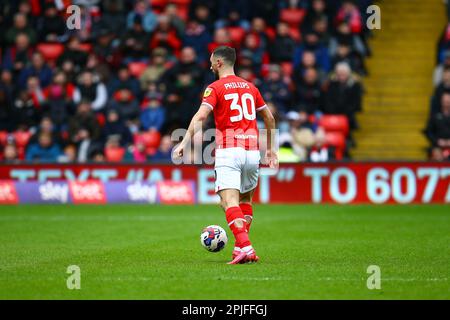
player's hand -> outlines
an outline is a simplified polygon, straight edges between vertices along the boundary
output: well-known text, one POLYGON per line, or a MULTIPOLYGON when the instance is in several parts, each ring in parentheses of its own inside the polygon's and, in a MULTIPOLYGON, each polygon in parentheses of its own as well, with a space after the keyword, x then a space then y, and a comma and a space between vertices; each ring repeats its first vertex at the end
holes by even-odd
POLYGON ((176 147, 173 152, 173 158, 176 159, 181 159, 183 156, 184 147, 181 145, 180 145, 176 147))
POLYGON ((273 169, 279 168, 278 167, 278 158, 276 152, 275 152, 271 150, 267 150, 266 153, 266 163, 268 163, 269 167, 273 169))

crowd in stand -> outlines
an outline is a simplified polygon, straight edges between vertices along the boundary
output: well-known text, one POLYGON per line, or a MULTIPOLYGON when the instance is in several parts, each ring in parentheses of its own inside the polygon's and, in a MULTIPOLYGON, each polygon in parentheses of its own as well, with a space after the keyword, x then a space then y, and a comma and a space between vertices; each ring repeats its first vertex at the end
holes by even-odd
MULTIPOLYGON (((2 1, 0 5, 0 160, 9 163, 24 161, 40 162, 169 161, 173 142, 169 136, 175 128, 186 128, 200 103, 204 88, 216 79, 209 69, 209 54, 221 44, 236 47, 238 55, 236 74, 257 86, 276 117, 280 131, 280 161, 326 161, 345 158, 352 142, 351 131, 358 127, 354 114, 361 110, 363 90, 360 79, 367 74, 363 61, 371 52, 367 45, 366 10, 371 0, 279 0, 73 0, 29 0, 23 1, 2 1), (66 7, 72 3, 80 6, 81 12, 79 29, 68 29, 66 7)), ((444 88, 450 85, 450 64, 441 70, 444 80, 437 89, 444 93, 436 99, 446 105, 441 111, 449 115, 450 95, 444 88)), ((433 120, 429 130, 431 139, 439 146, 442 138, 438 135, 440 120, 433 120)), ((446 56, 446 62, 450 63, 450 55, 446 56)))
MULTIPOLYGON (((425 130, 425 133, 430 143, 429 154, 430 159, 440 161, 450 160, 450 24, 448 24, 439 42, 437 60, 437 64, 435 68, 433 78, 434 92, 431 101, 428 120, 425 130)), ((448 5, 450 18, 450 2, 448 5)))

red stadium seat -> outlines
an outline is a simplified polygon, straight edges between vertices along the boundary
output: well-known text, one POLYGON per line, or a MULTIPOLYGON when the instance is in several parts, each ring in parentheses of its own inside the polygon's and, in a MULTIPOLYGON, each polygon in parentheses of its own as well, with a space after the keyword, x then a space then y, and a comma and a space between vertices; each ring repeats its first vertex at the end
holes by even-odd
POLYGON ((339 132, 327 132, 325 135, 325 141, 326 145, 335 147, 336 149, 336 159, 340 161, 343 157, 343 153, 345 149, 346 143, 344 134, 339 132))
POLYGON ((134 141, 135 143, 139 141, 143 142, 146 148, 148 154, 151 154, 155 152, 159 146, 161 138, 161 134, 157 131, 147 131, 149 132, 144 132, 135 134, 134 137, 134 141))
POLYGON ((2 146, 6 144, 7 142, 8 136, 8 132, 6 131, 0 131, 0 146, 2 146))
POLYGON ((192 0, 169 0, 169 3, 173 3, 178 5, 189 6, 192 0))
POLYGON ((152 8, 156 8, 161 10, 167 5, 168 1, 169 0, 151 0, 150 5, 151 3, 152 8))
POLYGON ((64 49, 64 45, 57 43, 41 43, 37 45, 37 50, 42 53, 42 54, 47 61, 51 64, 53 64, 59 56, 63 53, 64 49))
POLYGON ((107 161, 110 162, 120 162, 123 160, 125 153, 125 148, 119 147, 106 147, 105 150, 105 156, 107 161))
POLYGON ((28 143, 31 137, 31 133, 27 131, 17 131, 13 133, 13 134, 16 145, 18 148, 25 147, 28 143))
POLYGON ((84 52, 90 53, 92 50, 92 46, 93 48, 92 44, 88 43, 82 43, 79 45, 79 49, 84 52))
POLYGON ((319 126, 320 126, 324 128, 326 132, 339 132, 343 134, 345 136, 347 136, 349 132, 349 122, 346 116, 344 115, 323 115, 319 120, 319 126))
POLYGON ((280 13, 280 20, 287 23, 292 27, 294 27, 298 28, 302 22, 305 16, 306 12, 306 10, 302 9, 290 8, 288 9, 282 9, 280 13))
POLYGON ((231 41, 236 45, 239 47, 242 41, 245 36, 245 31, 243 28, 239 27, 228 27, 227 30, 230 36, 231 41))
POLYGON ((128 68, 130 72, 131 75, 137 78, 139 78, 143 72, 144 72, 148 65, 146 64, 148 63, 140 62, 132 62, 128 64, 128 68))

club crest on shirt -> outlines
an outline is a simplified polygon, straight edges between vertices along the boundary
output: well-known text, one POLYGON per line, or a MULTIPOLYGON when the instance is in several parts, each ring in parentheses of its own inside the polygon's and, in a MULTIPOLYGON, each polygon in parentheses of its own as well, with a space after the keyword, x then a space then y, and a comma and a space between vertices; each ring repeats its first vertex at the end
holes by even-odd
POLYGON ((206 88, 206 89, 203 96, 205 98, 209 96, 210 96, 211 92, 212 94, 212 89, 210 88, 206 88))

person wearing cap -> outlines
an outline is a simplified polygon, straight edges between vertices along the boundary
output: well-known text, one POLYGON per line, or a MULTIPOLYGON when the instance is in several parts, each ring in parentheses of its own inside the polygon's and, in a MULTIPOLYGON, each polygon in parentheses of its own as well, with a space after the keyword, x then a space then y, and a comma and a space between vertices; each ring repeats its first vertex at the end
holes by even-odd
POLYGON ((141 75, 139 79, 142 90, 146 90, 147 87, 152 83, 159 81, 161 77, 167 69, 167 55, 168 53, 166 49, 161 47, 156 47, 158 48, 153 49, 151 53, 151 60, 150 64, 146 67, 144 71, 141 75))
POLYGON ((145 131, 152 130, 161 131, 162 128, 165 122, 166 115, 165 110, 162 105, 162 99, 161 95, 156 92, 152 92, 145 97, 141 105, 140 122, 141 129, 145 131))

